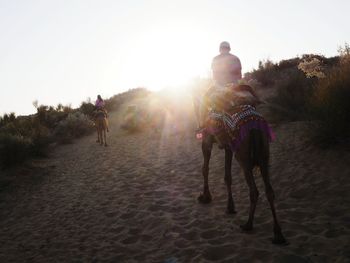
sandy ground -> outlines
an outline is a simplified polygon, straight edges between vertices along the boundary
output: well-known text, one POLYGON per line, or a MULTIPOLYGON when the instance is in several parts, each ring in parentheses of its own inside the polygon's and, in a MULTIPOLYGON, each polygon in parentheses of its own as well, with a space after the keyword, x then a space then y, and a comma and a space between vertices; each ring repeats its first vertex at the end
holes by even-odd
MULTIPOLYGON (((271 245, 272 231, 272 217, 266 200, 260 174, 256 175, 260 196, 255 219, 255 230, 249 234, 241 232, 239 225, 247 219, 249 204, 248 188, 236 162, 233 163, 233 193, 238 213, 234 215, 225 215, 226 201, 226 190, 224 182, 224 152, 214 147, 210 169, 210 183, 213 199, 212 204, 204 205, 197 203, 197 197, 202 189, 201 165, 202 161, 200 142, 195 139, 193 131, 175 133, 169 125, 163 132, 150 131, 136 134, 126 134, 119 130, 120 121, 118 114, 111 114, 111 131, 108 135, 109 147, 103 147, 95 143, 95 134, 78 140, 74 144, 57 147, 49 158, 36 163, 39 179, 20 184, 14 190, 0 194, 0 262, 238 262, 350 262, 350 200, 349 196, 350 176, 350 153, 341 150, 321 151, 312 147, 305 141, 302 132, 303 123, 291 123, 274 127, 278 139, 271 144, 271 181, 275 190, 277 211, 284 233, 290 244, 286 246, 271 245)), ((27 176, 18 174, 19 179, 27 176)))

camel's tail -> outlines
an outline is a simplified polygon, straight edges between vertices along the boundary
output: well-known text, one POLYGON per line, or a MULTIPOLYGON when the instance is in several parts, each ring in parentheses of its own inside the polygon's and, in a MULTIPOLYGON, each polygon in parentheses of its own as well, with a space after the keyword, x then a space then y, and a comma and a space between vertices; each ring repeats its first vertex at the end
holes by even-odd
POLYGON ((263 131, 256 129, 252 129, 249 134, 250 138, 249 142, 251 162, 253 167, 257 167, 255 166, 261 167, 267 165, 268 165, 269 159, 269 145, 268 140, 266 136, 263 131))

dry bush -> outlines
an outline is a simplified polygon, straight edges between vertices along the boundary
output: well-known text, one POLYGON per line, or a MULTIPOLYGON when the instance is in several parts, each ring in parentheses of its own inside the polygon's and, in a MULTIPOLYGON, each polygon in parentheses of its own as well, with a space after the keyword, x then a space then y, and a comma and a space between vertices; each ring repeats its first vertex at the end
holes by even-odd
POLYGON ((90 102, 82 102, 80 108, 79 106, 79 111, 84 114, 90 117, 91 119, 93 116, 93 115, 95 108, 94 104, 93 104, 90 102))
POLYGON ((339 66, 332 69, 326 77, 320 80, 315 90, 311 103, 313 117, 318 121, 315 129, 314 130, 314 134, 318 141, 330 144, 340 142, 349 141, 350 135, 350 56, 343 57, 339 66))
POLYGON ((306 78, 304 74, 296 69, 291 71, 286 75, 284 79, 280 80, 276 83, 276 88, 275 95, 268 100, 269 104, 269 109, 270 115, 274 121, 288 121, 305 120, 310 118, 309 115, 310 106, 309 102, 313 92, 314 86, 316 80, 306 78))
POLYGON ((21 136, 1 133, 0 136, 0 166, 5 168, 22 162, 30 156, 32 151, 33 143, 31 139, 21 136))
POLYGON ((67 118, 58 123, 58 124, 54 130, 54 134, 57 140, 61 142, 70 142, 72 139, 81 137, 94 131, 93 127, 93 123, 89 118, 88 116, 80 112, 76 112, 74 113, 70 113, 67 117, 67 118))
POLYGON ((116 95, 108 99, 104 100, 106 110, 109 112, 118 110, 121 105, 127 102, 129 102, 135 99, 144 98, 148 96, 151 92, 144 88, 137 88, 135 89, 131 89, 125 92, 116 95))

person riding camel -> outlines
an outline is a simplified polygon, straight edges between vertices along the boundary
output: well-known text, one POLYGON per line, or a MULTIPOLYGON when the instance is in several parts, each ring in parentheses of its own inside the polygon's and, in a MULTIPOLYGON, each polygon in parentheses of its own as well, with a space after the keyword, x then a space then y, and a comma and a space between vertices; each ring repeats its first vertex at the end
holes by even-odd
MULTIPOLYGON (((251 115, 257 114, 255 108, 261 101, 251 86, 242 84, 242 69, 240 59, 236 56, 230 53, 231 48, 229 43, 225 41, 221 43, 219 48, 220 54, 212 59, 212 69, 214 86, 213 84, 203 96, 199 109, 199 128, 197 129, 196 136, 198 139, 202 139, 206 131, 216 129, 220 126, 225 126, 227 132, 232 134, 237 128, 233 119, 243 113, 251 115)), ((215 133, 216 140, 219 144, 219 148, 223 148, 224 140, 218 135, 223 135, 223 138, 228 137, 223 133, 215 133)))
POLYGON ((251 96, 252 96, 258 101, 259 101, 258 97, 254 90, 248 85, 244 85, 240 83, 242 79, 242 68, 240 60, 238 57, 230 53, 231 49, 230 44, 225 41, 220 44, 219 50, 220 54, 213 58, 212 65, 211 67, 213 76, 214 84, 215 89, 219 89, 224 88, 228 86, 232 86, 232 91, 239 94, 241 92, 249 92, 251 96))
POLYGON ((207 119, 208 108, 213 108, 213 104, 217 106, 221 104, 225 107, 234 105, 245 104, 249 104, 254 106, 260 103, 260 101, 255 91, 248 85, 240 84, 242 77, 242 68, 240 60, 238 57, 230 53, 231 49, 230 44, 225 41, 220 44, 219 51, 221 53, 213 58, 211 66, 214 85, 210 88, 208 90, 204 96, 201 107, 200 114, 200 126, 199 130, 204 126, 207 119))
POLYGON ((96 109, 100 108, 104 108, 105 104, 103 99, 102 99, 101 95, 97 95, 97 99, 95 103, 95 105, 96 109))
POLYGON ((223 87, 228 84, 231 83, 237 84, 242 77, 241 69, 242 70, 240 59, 236 56, 230 53, 231 48, 228 42, 225 41, 220 44, 219 50, 220 54, 213 58, 211 67, 212 69, 215 86, 219 87, 223 87))
POLYGON ((105 108, 105 103, 101 96, 102 95, 98 95, 95 104, 96 116, 97 118, 104 117, 105 119, 106 124, 107 132, 109 132, 109 127, 107 117, 108 119, 108 115, 107 112, 105 108))

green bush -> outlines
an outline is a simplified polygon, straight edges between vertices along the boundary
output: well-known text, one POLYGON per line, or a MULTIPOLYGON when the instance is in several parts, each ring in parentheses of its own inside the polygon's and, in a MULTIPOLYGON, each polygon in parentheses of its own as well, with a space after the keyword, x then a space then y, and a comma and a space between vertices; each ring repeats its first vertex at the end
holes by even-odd
POLYGON ((89 118, 88 116, 80 112, 76 112, 74 113, 70 113, 67 117, 67 118, 58 123, 54 131, 54 133, 57 139, 61 142, 68 142, 75 138, 77 138, 90 133, 95 130, 93 128, 93 123, 89 118))
POLYGON ((13 122, 16 118, 15 113, 6 114, 6 113, 1 117, 0 118, 0 127, 2 127, 8 124, 9 123, 13 122))
POLYGON ((38 118, 34 116, 26 116, 22 117, 18 117, 14 119, 10 122, 7 122, 5 126, 0 127, 2 154, 1 152, 1 157, 2 161, 6 167, 14 164, 18 164, 30 156, 46 156, 47 154, 48 145, 52 142, 52 138, 50 130, 39 122, 38 118), (5 152, 9 152, 9 156, 6 156, 5 152))
POLYGON ((248 76, 249 74, 249 78, 257 80, 262 86, 270 86, 274 85, 275 82, 278 77, 279 72, 277 70, 277 65, 272 62, 273 61, 267 60, 265 61, 259 61, 259 68, 251 73, 246 75, 248 76))
POLYGON ((55 128, 58 123, 67 117, 69 113, 74 111, 68 106, 63 106, 59 104, 56 109, 54 107, 50 106, 42 105, 37 107, 37 112, 36 116, 40 123, 48 128, 52 129, 55 128))
POLYGON ((23 162, 26 159, 32 154, 33 143, 31 139, 21 136, 9 134, 0 134, 0 164, 2 167, 6 167, 23 162))
POLYGON ((93 115, 94 109, 95 111, 95 107, 92 103, 88 102, 82 102, 81 106, 79 107, 79 111, 84 114, 90 117, 90 119, 93 115))

